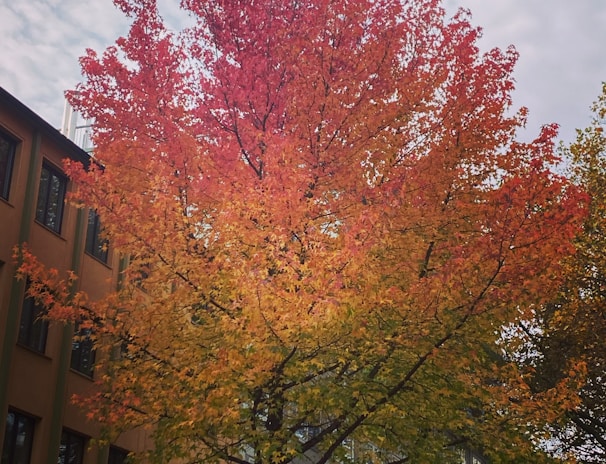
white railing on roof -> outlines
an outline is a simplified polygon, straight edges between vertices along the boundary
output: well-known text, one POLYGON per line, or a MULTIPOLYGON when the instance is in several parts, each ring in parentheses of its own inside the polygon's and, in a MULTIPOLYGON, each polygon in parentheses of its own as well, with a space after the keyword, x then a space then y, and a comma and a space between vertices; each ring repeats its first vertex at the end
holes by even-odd
POLYGON ((66 101, 64 106, 63 119, 61 130, 61 133, 85 151, 91 153, 94 147, 92 141, 92 119, 85 119, 66 101))

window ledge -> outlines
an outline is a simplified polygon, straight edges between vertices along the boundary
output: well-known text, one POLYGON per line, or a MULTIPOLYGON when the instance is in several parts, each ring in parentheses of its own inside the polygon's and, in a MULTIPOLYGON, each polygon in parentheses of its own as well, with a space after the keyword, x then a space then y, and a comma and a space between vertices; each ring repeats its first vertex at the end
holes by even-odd
POLYGON ((91 382, 94 382, 94 373, 91 375, 89 375, 78 370, 74 368, 70 367, 70 372, 78 376, 91 382))
POLYGON ((15 207, 9 200, 2 197, 0 197, 0 203, 2 203, 14 209, 15 207))
POLYGON ((102 265, 108 269, 110 270, 112 269, 111 265, 107 262, 105 262, 97 257, 93 254, 88 251, 85 250, 85 255, 89 257, 95 261, 96 262, 102 265))
POLYGON ((35 225, 36 224, 45 230, 49 232, 58 238, 66 242, 67 241, 65 237, 64 237, 59 233, 47 226, 37 220, 34 220, 35 225))
POLYGON ((41 352, 22 343, 18 342, 15 345, 26 351, 38 356, 42 358, 44 358, 50 361, 53 359, 44 352, 41 352))

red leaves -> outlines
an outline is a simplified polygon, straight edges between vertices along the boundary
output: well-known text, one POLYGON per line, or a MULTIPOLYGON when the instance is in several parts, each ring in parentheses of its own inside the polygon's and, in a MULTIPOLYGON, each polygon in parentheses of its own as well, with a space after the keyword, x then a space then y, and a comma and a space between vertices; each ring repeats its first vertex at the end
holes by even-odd
MULTIPOLYGON (((152 2, 120 2, 121 7, 135 19, 130 34, 100 57, 91 52, 82 61, 86 80, 71 97, 78 108, 95 119, 96 158, 103 166, 84 171, 67 163, 66 169, 78 187, 72 199, 97 209, 113 249, 130 258, 120 291, 97 304, 99 314, 108 314, 107 333, 128 347, 123 357, 111 363, 105 386, 118 411, 137 408, 144 416, 126 414, 127 421, 157 423, 163 442, 198 451, 202 461, 215 455, 241 462, 243 442, 267 462, 274 451, 320 444, 327 460, 350 434, 372 443, 365 427, 370 417, 393 427, 394 433, 381 445, 397 449, 410 431, 481 427, 464 412, 479 388, 477 378, 452 371, 492 373, 475 350, 494 341, 496 327, 517 316, 516 308, 536 304, 555 292, 561 256, 567 254, 583 208, 582 197, 566 180, 552 173, 554 127, 549 127, 531 144, 515 143, 514 136, 526 113, 508 118, 515 50, 479 53, 476 43, 479 34, 461 13, 448 23, 438 1, 288 1, 185 2, 198 24, 179 35, 166 32, 152 2), (301 442, 308 426, 318 427, 320 437, 301 442), (450 395, 440 395, 454 384, 459 388, 450 395)), ((443 436, 423 438, 441 450, 443 436)), ((59 288, 54 275, 38 279, 59 288)), ((37 264, 22 271, 37 276, 37 264)))

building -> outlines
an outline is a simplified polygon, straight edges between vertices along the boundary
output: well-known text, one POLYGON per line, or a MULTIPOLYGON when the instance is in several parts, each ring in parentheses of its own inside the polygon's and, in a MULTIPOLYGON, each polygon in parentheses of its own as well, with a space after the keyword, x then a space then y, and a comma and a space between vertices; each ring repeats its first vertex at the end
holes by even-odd
POLYGON ((1 464, 47 463, 52 464, 121 464, 129 450, 138 450, 149 444, 144 433, 133 431, 110 445, 96 445, 93 439, 100 436, 100 428, 94 423, 86 420, 84 413, 70 402, 71 395, 94 389, 94 353, 91 340, 86 332, 75 333, 73 325, 50 323, 38 317, 43 309, 25 296, 26 282, 14 278, 16 266, 12 257, 14 245, 25 242, 45 265, 58 269, 62 273, 72 269, 78 276, 78 287, 94 298, 111 290, 118 283, 118 260, 98 238, 99 223, 94 213, 73 207, 63 201, 72 187, 60 168, 65 157, 85 163, 90 161, 89 155, 6 91, 0 87, 0 416, 1 464))

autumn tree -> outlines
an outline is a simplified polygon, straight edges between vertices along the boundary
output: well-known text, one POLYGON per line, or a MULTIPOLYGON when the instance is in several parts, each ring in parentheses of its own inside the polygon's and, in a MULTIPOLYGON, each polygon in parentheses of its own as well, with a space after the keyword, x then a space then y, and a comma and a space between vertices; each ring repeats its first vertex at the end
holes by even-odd
POLYGON ((534 378, 533 388, 536 392, 548 389, 568 375, 569 366, 580 363, 586 366, 588 376, 580 391, 581 404, 557 418, 548 425, 551 436, 547 446, 554 454, 561 456, 574 456, 582 462, 605 462, 606 455, 606 381, 604 377, 606 324, 604 305, 606 293, 606 138, 603 132, 606 113, 606 85, 602 94, 593 106, 594 118, 589 128, 577 131, 577 140, 566 149, 572 179, 585 189, 591 199, 582 230, 574 241, 578 251, 564 263, 564 279, 559 293, 555 299, 541 308, 532 321, 527 321, 519 339, 524 341, 531 356, 522 356, 523 362, 531 371, 534 378))
MULTIPOLYGON (((571 243, 585 204, 577 188, 553 172, 555 126, 546 126, 532 143, 516 142, 515 131, 525 123, 525 110, 511 111, 515 49, 478 52, 479 30, 471 26, 466 11, 448 20, 438 0, 183 1, 195 24, 177 33, 167 30, 153 0, 115 0, 132 21, 130 33, 100 55, 90 49, 81 61, 85 80, 69 97, 76 109, 94 120, 95 162, 87 169, 69 162, 65 169, 78 187, 70 200, 98 211, 111 249, 123 256, 124 268, 120 289, 97 302, 79 293, 71 302, 56 291, 49 317, 93 318, 98 335, 98 397, 78 400, 114 433, 140 424, 152 427, 156 442, 148 457, 162 463, 178 456, 184 462, 282 463, 295 462, 446 462, 454 444, 485 448, 496 462, 533 453, 533 427, 575 404, 578 372, 571 370, 560 382, 538 394, 529 395, 526 382, 513 363, 497 362, 491 354, 502 325, 526 316, 558 290, 562 258, 574 251, 571 243)), ((57 286, 25 251, 24 273, 47 289, 57 286)))

